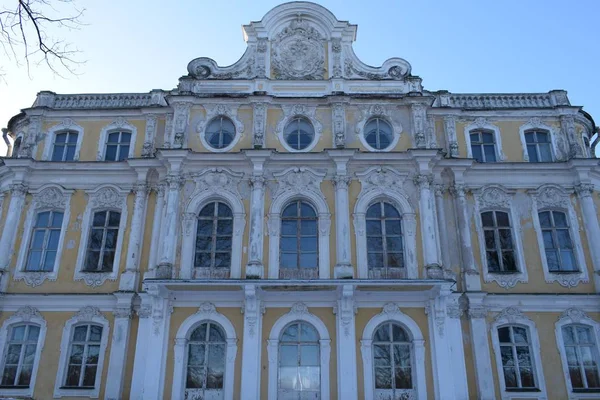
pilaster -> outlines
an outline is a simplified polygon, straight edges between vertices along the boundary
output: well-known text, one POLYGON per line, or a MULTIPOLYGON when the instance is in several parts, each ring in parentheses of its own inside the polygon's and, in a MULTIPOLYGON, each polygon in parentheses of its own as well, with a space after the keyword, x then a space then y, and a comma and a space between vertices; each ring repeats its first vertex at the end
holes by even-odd
POLYGON ((421 223, 423 253, 425 266, 428 267, 439 267, 441 263, 438 257, 438 239, 436 225, 436 218, 435 205, 431 190, 431 186, 433 179, 432 175, 428 174, 420 174, 415 176, 414 181, 415 185, 419 188, 420 198, 420 206, 419 211, 421 223))
POLYGON ((467 317, 468 315, 472 349, 475 366, 475 370, 477 390, 477 398, 481 400, 495 400, 495 393, 493 377, 487 325, 486 321, 487 309, 483 303, 486 293, 478 293, 467 293, 468 305, 467 317))
POLYGON ((153 224, 152 229, 150 251, 148 264, 148 271, 144 276, 148 278, 153 278, 157 265, 157 260, 159 255, 161 231, 164 211, 165 195, 165 184, 158 184, 153 189, 156 195, 156 200, 153 218, 153 224))
POLYGON ((244 304, 242 310, 244 318, 242 358, 241 395, 240 400, 252 400, 261 398, 260 392, 262 341, 262 319, 264 311, 264 307, 261 303, 259 288, 252 284, 247 284, 244 289, 244 304))
POLYGON ((108 400, 118 400, 123 398, 123 390, 125 371, 126 366, 132 314, 132 301, 134 297, 134 293, 128 293, 118 292, 114 294, 117 298, 117 304, 113 312, 114 318, 114 322, 113 335, 111 343, 110 357, 105 392, 105 398, 108 400))
POLYGON ((148 355, 150 333, 152 330, 152 307, 150 297, 147 293, 140 293, 141 304, 137 310, 137 314, 139 319, 137 335, 135 345, 135 350, 133 372, 130 393, 130 400, 144 400, 144 389, 146 369, 146 359, 148 355))
POLYGON ((249 260, 246 269, 246 277, 260 278, 264 277, 263 251, 264 237, 264 206, 265 184, 265 178, 261 175, 250 177, 250 184, 252 188, 251 201, 250 221, 249 260))
POLYGON ((338 389, 337 398, 347 400, 357 400, 357 366, 355 316, 357 309, 354 298, 354 289, 353 285, 345 285, 339 289, 337 304, 334 310, 336 317, 337 347, 337 387, 338 389))
POLYGON ((141 256, 142 246, 142 239, 144 230, 148 191, 148 185, 144 182, 137 182, 133 189, 134 197, 134 206, 130 230, 125 270, 121 275, 119 285, 119 290, 124 291, 135 291, 139 283, 140 268, 139 261, 141 256))
POLYGON ((10 263, 15 239, 25 199, 28 189, 22 182, 16 182, 10 186, 11 196, 0 241, 0 292, 5 292, 8 285, 10 263))
POLYGON ((353 278, 353 268, 351 264, 351 250, 350 227, 350 217, 349 204, 348 187, 352 179, 345 175, 338 175, 333 178, 333 183, 335 187, 335 204, 336 240, 336 264, 334 268, 334 276, 336 279, 341 278, 353 278))
POLYGON ((594 188, 593 184, 580 184, 575 187, 581 206, 588 245, 591 255, 594 274, 595 291, 600 293, 600 248, 597 243, 597 240, 600 236, 600 228, 597 211, 592 197, 594 188))
POLYGON ((175 260, 177 241, 178 237, 177 232, 180 190, 183 184, 183 180, 179 174, 172 174, 166 177, 167 185, 167 198, 164 222, 164 228, 161 228, 162 245, 161 258, 157 271, 155 273, 156 278, 170 279, 173 275, 173 269, 175 260))
POLYGON ((463 280, 464 289, 467 291, 477 291, 481 290, 481 283, 480 276, 476 269, 472 246, 472 242, 467 197, 466 199, 467 190, 465 186, 460 184, 455 184, 451 189, 456 201, 456 213, 458 222, 460 246, 462 259, 461 273, 463 280))
POLYGON ((453 158, 459 157, 459 149, 457 140, 456 129, 456 118, 453 116, 445 116, 443 120, 444 122, 444 126, 449 155, 453 158))

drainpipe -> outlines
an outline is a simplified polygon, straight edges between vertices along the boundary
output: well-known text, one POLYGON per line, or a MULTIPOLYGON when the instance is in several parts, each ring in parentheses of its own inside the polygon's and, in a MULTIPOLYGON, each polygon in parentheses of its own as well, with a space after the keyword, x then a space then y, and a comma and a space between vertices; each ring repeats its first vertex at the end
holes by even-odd
POLYGON ((2 136, 7 146, 6 158, 7 157, 9 157, 11 153, 12 149, 12 146, 8 138, 8 129, 6 128, 2 128, 2 136))

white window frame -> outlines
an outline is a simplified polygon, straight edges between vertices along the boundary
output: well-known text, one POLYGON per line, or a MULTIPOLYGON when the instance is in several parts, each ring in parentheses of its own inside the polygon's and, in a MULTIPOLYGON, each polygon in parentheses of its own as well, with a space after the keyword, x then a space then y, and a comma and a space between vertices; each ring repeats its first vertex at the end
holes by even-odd
POLYGON ((78 161, 79 159, 80 151, 83 139, 84 131, 83 127, 73 121, 72 119, 66 118, 59 123, 51 127, 46 134, 43 153, 42 160, 50 161, 52 157, 54 141, 57 134, 69 131, 75 131, 78 135, 74 157, 73 161, 78 161))
POLYGON ((0 396, 8 396, 33 397, 38 369, 44 344, 47 327, 46 321, 36 308, 30 306, 26 306, 19 309, 4 321, 0 330, 0 342, 2 346, 0 349, 0 373, 4 372, 4 367, 5 353, 7 349, 8 338, 8 334, 12 326, 20 324, 31 324, 36 325, 40 328, 33 367, 31 377, 29 388, 16 389, 0 388, 0 396))
POLYGON ((569 308, 562 313, 555 325, 555 329, 556 339, 564 375, 565 382, 570 400, 597 399, 599 395, 597 391, 591 392, 574 392, 570 378, 567 359, 564 344, 564 340, 562 330, 564 326, 573 324, 580 325, 584 325, 590 327, 596 343, 597 350, 600 354, 600 323, 590 318, 583 310, 576 308, 569 308))
POLYGON ((479 245, 481 267, 485 283, 495 282, 502 288, 511 288, 516 286, 518 282, 528 283, 528 274, 524 257, 522 233, 522 229, 519 216, 513 203, 513 194, 503 187, 498 185, 488 185, 478 190, 475 194, 475 223, 479 245), (488 269, 485 245, 484 231, 481 219, 481 214, 487 211, 502 211, 508 213, 514 249, 517 272, 508 274, 506 273, 490 273, 488 269))
POLYGON ((227 317, 217 311, 213 303, 207 302, 203 302, 200 306, 197 312, 186 319, 181 325, 178 330, 175 338, 174 353, 174 368, 172 390, 172 399, 183 399, 185 396, 185 392, 187 361, 187 350, 190 334, 201 324, 207 322, 212 322, 217 324, 222 328, 225 333, 227 341, 225 371, 223 389, 223 400, 233 400, 234 392, 234 382, 235 362, 237 355, 237 338, 234 326, 227 317))
POLYGON ((274 178, 280 182, 270 207, 268 221, 269 245, 269 258, 268 279, 279 279, 279 254, 281 223, 281 215, 284 209, 290 202, 300 200, 306 201, 318 212, 318 279, 329 279, 331 273, 330 268, 331 264, 330 255, 330 239, 331 215, 325 198, 320 188, 320 183, 325 175, 308 168, 290 168, 282 172, 273 174, 274 178))
POLYGON ((406 279, 417 279, 419 274, 416 253, 417 255, 416 224, 416 214, 407 197, 403 194, 393 189, 393 187, 377 187, 373 188, 366 187, 363 183, 363 188, 360 193, 354 209, 354 227, 356 242, 356 251, 358 275, 358 279, 368 279, 368 256, 366 226, 366 213, 369 207, 378 202, 387 202, 393 205, 401 215, 401 226, 403 238, 404 254, 404 266, 406 269, 406 279))
POLYGON ((230 278, 235 279, 241 279, 243 238, 246 221, 245 207, 242 201, 242 197, 237 188, 239 181, 243 175, 235 173, 225 169, 215 170, 210 169, 200 172, 194 179, 196 183, 196 189, 190 196, 184 208, 182 224, 182 239, 181 258, 182 262, 179 278, 184 279, 194 279, 194 267, 195 245, 199 211, 208 204, 217 201, 225 203, 230 207, 233 213, 233 227, 230 278))
POLYGON ((538 332, 535 323, 521 312, 521 310, 515 307, 509 307, 502 310, 496 317, 491 325, 490 330, 496 363, 498 380, 502 399, 523 398, 539 399, 540 400, 547 398, 545 381, 541 356, 541 350, 538 332), (539 391, 521 391, 511 389, 507 390, 503 370, 498 332, 498 328, 509 325, 527 327, 530 338, 531 355, 533 362, 533 368, 539 391))
POLYGON ((480 117, 473 122, 465 126, 464 131, 465 141, 467 145, 467 158, 473 158, 470 136, 472 130, 473 131, 487 130, 493 132, 495 141, 496 162, 501 162, 506 160, 506 156, 503 152, 501 137, 501 133, 499 127, 489 122, 486 118, 480 117))
POLYGON ((411 337, 413 349, 413 363, 412 367, 413 375, 413 388, 416 393, 414 399, 419 400, 427 400, 426 370, 425 369, 425 341, 421 330, 416 322, 412 318, 401 312, 398 304, 392 303, 388 303, 384 305, 382 312, 370 319, 363 331, 361 342, 361 351, 363 366, 364 388, 364 400, 375 400, 375 387, 372 344, 375 331, 382 324, 388 322, 395 322, 401 325, 411 337))
POLYGON ((559 186, 553 185, 544 185, 535 190, 530 192, 532 196, 532 213, 534 228, 537 236, 538 244, 545 280, 547 283, 558 282, 561 286, 569 288, 577 286, 580 282, 585 283, 589 282, 588 270, 585 258, 577 215, 570 199, 570 194, 565 190, 559 186), (538 214, 543 211, 560 211, 567 215, 569 226, 569 231, 574 249, 573 249, 579 273, 553 273, 549 269, 546 257, 541 225, 538 214))
POLYGON ((82 220, 81 232, 78 252, 74 276, 75 281, 83 280, 88 286, 96 287, 100 286, 108 279, 113 281, 117 279, 119 273, 119 269, 123 248, 125 233, 128 221, 128 211, 127 198, 129 193, 114 185, 104 185, 88 192, 88 202, 82 220), (88 272, 84 271, 84 266, 87 250, 90 231, 94 214, 97 211, 116 211, 121 213, 117 243, 113 267, 111 272, 88 272))
POLYGON ((316 106, 302 105, 298 104, 293 106, 283 105, 281 106, 285 116, 279 121, 276 127, 276 132, 280 142, 287 151, 293 153, 300 153, 309 152, 314 148, 321 138, 322 134, 322 125, 316 118, 316 106), (306 148, 299 150, 294 149, 287 143, 284 132, 289 123, 295 118, 302 117, 307 119, 312 124, 314 131, 314 136, 312 142, 306 148))
POLYGON ((70 216, 70 202, 73 191, 65 189, 58 185, 50 184, 35 190, 29 190, 32 195, 32 201, 25 218, 24 233, 18 254, 16 267, 12 278, 16 281, 24 280, 27 285, 34 287, 39 286, 47 280, 56 281, 58 276, 65 239, 68 228, 70 216), (33 232, 33 228, 38 214, 47 211, 63 212, 63 218, 57 251, 54 266, 52 271, 25 271, 29 247, 33 232))
POLYGON ((329 333, 324 323, 316 316, 310 312, 307 306, 303 303, 296 303, 292 306, 290 311, 282 316, 276 321, 271 330, 267 342, 267 351, 269 363, 268 372, 268 400, 277 400, 278 396, 279 350, 280 337, 285 328, 290 324, 294 322, 305 322, 313 326, 317 331, 319 335, 320 355, 320 399, 330 399, 330 384, 329 380, 330 372, 330 364, 331 342, 329 333))
POLYGON ((552 161, 557 161, 558 157, 557 156, 559 153, 557 139, 557 133, 554 127, 546 124, 542 122, 540 118, 535 117, 530 119, 527 123, 520 126, 519 130, 519 134, 522 146, 523 154, 523 159, 525 162, 529 162, 529 155, 527 149, 527 144, 525 138, 525 133, 531 130, 540 131, 544 131, 549 134, 550 141, 551 153, 552 161))
POLYGON ((100 132, 96 161, 104 161, 105 159, 107 140, 109 134, 115 131, 126 131, 131 133, 131 136, 129 148, 128 158, 132 158, 134 157, 136 142, 137 132, 137 128, 122 117, 119 117, 113 122, 103 127, 100 132))
POLYGON ((385 152, 394 151, 400 138, 403 128, 402 124, 393 118, 387 106, 379 104, 375 104, 371 105, 364 105, 361 107, 362 111, 362 119, 355 125, 355 132, 363 146, 368 150, 374 152, 385 152), (364 133, 364 128, 368 121, 374 118, 380 118, 385 120, 392 128, 392 139, 390 145, 384 149, 377 149, 370 146, 367 142, 364 133))
POLYGON ((97 307, 85 306, 79 310, 76 314, 65 323, 61 340, 60 353, 57 373, 54 391, 54 398, 69 397, 81 397, 98 398, 102 383, 103 369, 105 356, 108 340, 110 334, 108 321, 97 307), (94 388, 92 389, 69 389, 63 388, 66 376, 70 351, 70 345, 75 325, 96 324, 102 326, 102 334, 94 388))
POLYGON ((243 135, 245 128, 243 122, 237 117, 239 105, 235 104, 222 103, 220 104, 204 105, 206 112, 206 116, 197 124, 196 129, 200 140, 205 149, 211 152, 220 153, 230 151, 239 141, 243 135), (212 120, 220 116, 226 117, 233 122, 235 129, 235 134, 233 140, 229 145, 221 149, 214 148, 205 139, 206 129, 212 120))

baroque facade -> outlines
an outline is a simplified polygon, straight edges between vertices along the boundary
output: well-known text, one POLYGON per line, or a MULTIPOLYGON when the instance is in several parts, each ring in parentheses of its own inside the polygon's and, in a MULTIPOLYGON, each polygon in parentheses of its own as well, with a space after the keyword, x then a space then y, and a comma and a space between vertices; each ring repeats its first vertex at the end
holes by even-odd
POLYGON ((357 28, 317 4, 293 1, 273 8, 259 21, 242 26, 248 49, 237 63, 224 68, 208 57, 193 59, 176 89, 136 93, 66 95, 40 91, 34 104, 11 119, 4 133, 13 137, 15 146, 0 165, 0 397, 138 399, 378 399, 600 399, 599 354, 600 332, 600 229, 598 219, 600 172, 590 141, 597 129, 590 115, 570 103, 566 93, 463 94, 425 90, 406 60, 392 57, 376 68, 361 62, 352 50, 357 28))

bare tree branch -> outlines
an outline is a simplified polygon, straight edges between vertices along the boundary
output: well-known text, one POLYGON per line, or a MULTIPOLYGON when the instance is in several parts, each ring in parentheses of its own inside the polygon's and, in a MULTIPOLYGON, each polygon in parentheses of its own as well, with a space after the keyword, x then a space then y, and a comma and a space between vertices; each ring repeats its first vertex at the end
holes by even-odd
MULTIPOLYGON (((37 65, 44 64, 56 75, 63 77, 62 73, 76 74, 76 66, 84 62, 76 58, 81 53, 68 42, 54 36, 55 33, 79 29, 83 24, 81 20, 84 9, 78 9, 75 5, 74 0, 16 0, 16 8, 10 9, 5 6, 0 10, 0 49, 9 61, 13 61, 18 65, 25 65, 30 76, 31 64, 37 65)), ((0 63, 0 79, 2 79, 2 67, 0 63)))

